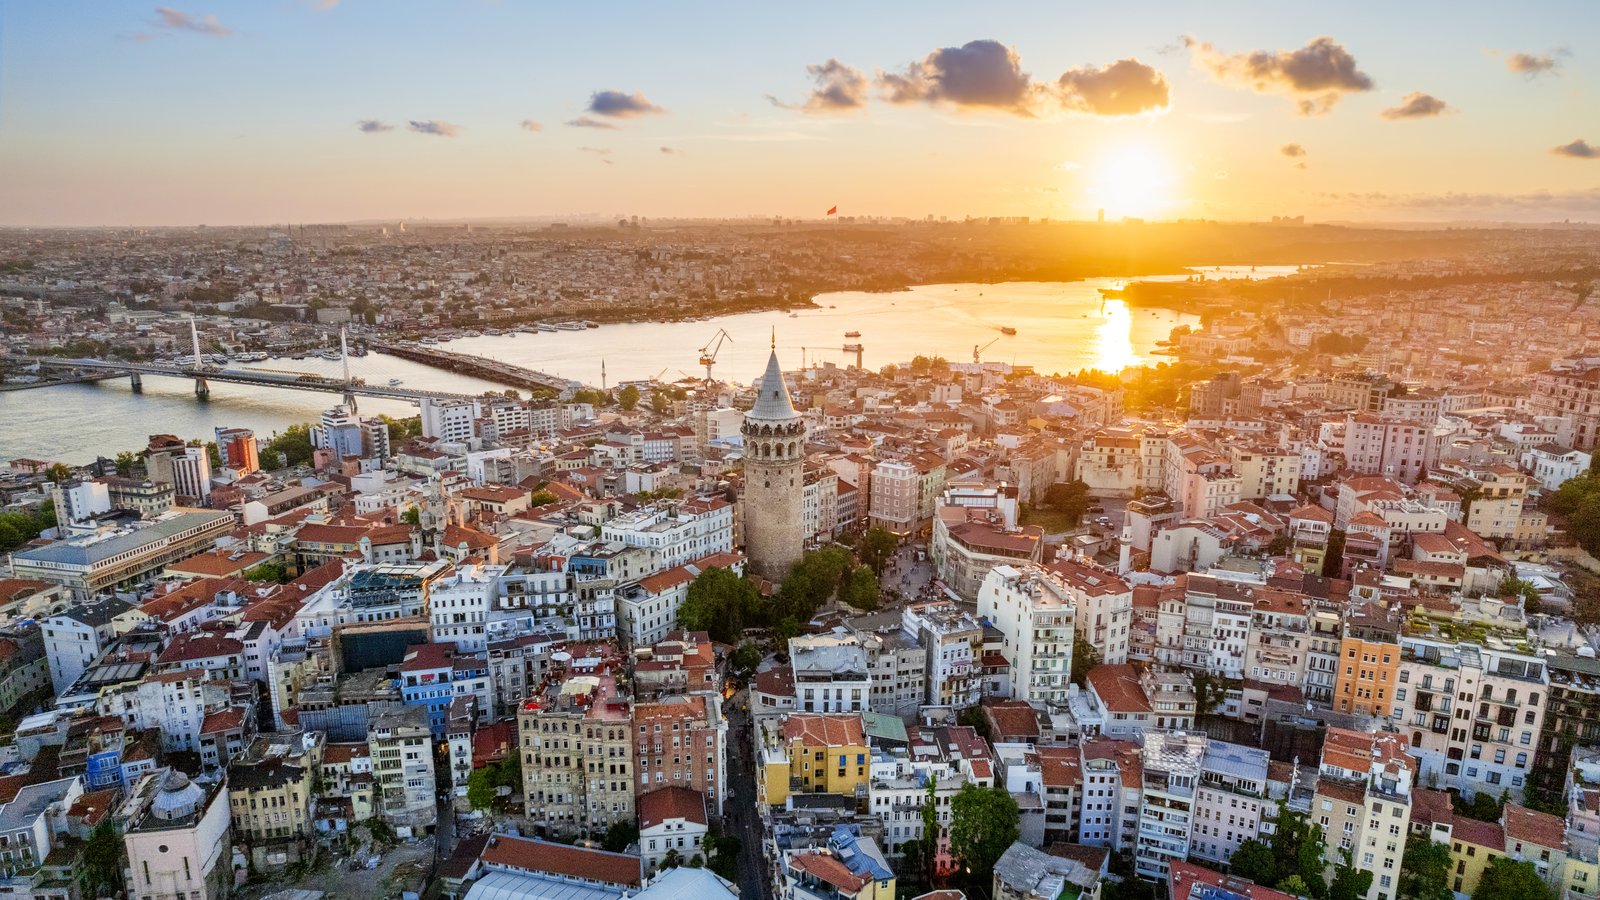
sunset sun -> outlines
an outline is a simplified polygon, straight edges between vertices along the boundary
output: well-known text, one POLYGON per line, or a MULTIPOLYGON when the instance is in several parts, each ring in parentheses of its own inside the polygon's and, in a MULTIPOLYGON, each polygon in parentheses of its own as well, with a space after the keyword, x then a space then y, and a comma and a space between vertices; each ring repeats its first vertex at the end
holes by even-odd
POLYGON ((1108 217, 1149 217, 1169 213, 1176 204, 1175 192, 1177 179, 1170 161, 1154 149, 1143 145, 1121 146, 1109 151, 1088 169, 1087 196, 1094 205, 1105 210, 1108 217))

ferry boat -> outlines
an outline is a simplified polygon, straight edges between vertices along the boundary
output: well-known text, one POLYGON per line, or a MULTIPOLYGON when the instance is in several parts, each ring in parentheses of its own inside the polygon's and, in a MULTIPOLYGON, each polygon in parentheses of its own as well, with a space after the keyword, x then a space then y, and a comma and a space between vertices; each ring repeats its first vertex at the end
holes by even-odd
POLYGON ((861 332, 853 330, 844 333, 845 338, 857 338, 861 337, 861 332))
POLYGON ((1018 333, 1016 328, 1008 326, 1005 326, 1000 328, 1001 333, 1005 335, 1012 336, 1016 335, 1018 333))
POLYGON ((390 378, 388 381, 388 385, 392 387, 394 386, 398 386, 402 384, 402 379, 398 378, 390 378))
POLYGON ((422 337, 419 343, 426 345, 434 345, 439 343, 439 341, 432 337, 422 337))
POLYGON ((565 331, 581 331, 585 330, 585 326, 579 322, 561 322, 554 325, 557 329, 565 331))
POLYGON ((557 332, 559 329, 555 325, 547 323, 539 323, 537 327, 540 332, 557 332))

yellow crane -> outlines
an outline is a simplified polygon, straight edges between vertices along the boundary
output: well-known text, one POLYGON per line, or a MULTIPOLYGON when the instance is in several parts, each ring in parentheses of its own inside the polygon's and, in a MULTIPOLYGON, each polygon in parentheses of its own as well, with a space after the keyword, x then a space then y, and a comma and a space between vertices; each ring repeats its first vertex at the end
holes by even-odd
POLYGON ((980 356, 981 352, 987 349, 1000 339, 997 337, 982 345, 974 345, 973 354, 973 364, 976 365, 980 364, 980 356))
POLYGON ((732 337, 724 329, 720 328, 700 351, 699 364, 705 367, 705 377, 707 382, 711 382, 713 378, 713 367, 724 341, 733 342, 732 337))

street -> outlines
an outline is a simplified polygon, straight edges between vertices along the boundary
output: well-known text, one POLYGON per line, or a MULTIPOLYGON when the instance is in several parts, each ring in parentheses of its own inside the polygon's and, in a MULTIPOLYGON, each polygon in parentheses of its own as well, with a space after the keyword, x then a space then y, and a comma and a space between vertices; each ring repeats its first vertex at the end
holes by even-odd
POLYGON ((754 776, 752 719, 746 708, 750 693, 742 689, 726 701, 725 708, 729 723, 727 750, 728 762, 729 795, 725 809, 724 826, 726 834, 737 837, 741 844, 738 868, 739 895, 750 900, 769 900, 771 893, 761 849, 762 834, 754 776))
POLYGON ((932 563, 925 559, 918 561, 915 547, 909 545, 900 549, 886 564, 880 587, 887 591, 900 593, 914 602, 922 598, 922 594, 931 584, 933 580, 932 563))

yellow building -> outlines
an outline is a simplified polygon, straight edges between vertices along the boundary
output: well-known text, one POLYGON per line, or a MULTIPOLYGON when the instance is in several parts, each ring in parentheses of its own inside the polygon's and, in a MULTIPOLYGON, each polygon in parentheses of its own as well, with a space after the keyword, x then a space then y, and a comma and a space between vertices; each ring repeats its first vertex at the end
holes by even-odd
POLYGON ((1500 465, 1490 468, 1479 477, 1480 496, 1472 501, 1467 514, 1466 527, 1481 537, 1507 539, 1513 538, 1518 530, 1529 483, 1527 476, 1508 466, 1500 465))
POLYGON ((1381 717, 1390 713, 1400 665, 1400 649, 1397 642, 1399 623, 1396 617, 1380 605, 1369 605, 1349 614, 1340 646, 1340 658, 1334 688, 1334 706, 1337 711, 1381 717))
POLYGON ((864 799, 870 771, 869 752, 860 714, 791 714, 766 735, 761 750, 762 782, 761 787, 762 801, 770 805, 784 805, 791 793, 828 793, 864 799))
POLYGON ((1458 817, 1453 824, 1450 847, 1451 868, 1450 881, 1452 889, 1458 894, 1470 895, 1474 892, 1483 873, 1492 859, 1504 855, 1505 841, 1504 832, 1499 824, 1458 817))
POLYGON ((242 758, 235 759, 229 767, 228 792, 234 839, 248 847, 257 867, 275 868, 297 861, 316 836, 314 778, 321 761, 322 749, 321 742, 303 742, 297 735, 287 739, 283 736, 263 735, 256 738, 242 758))

